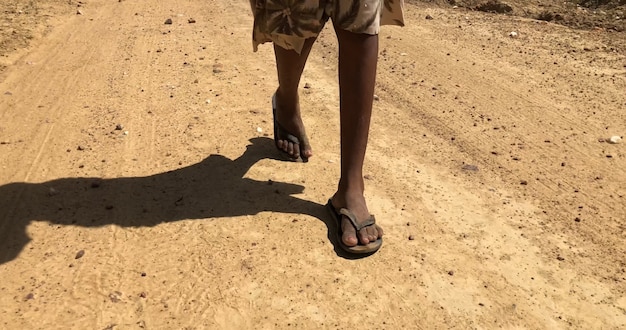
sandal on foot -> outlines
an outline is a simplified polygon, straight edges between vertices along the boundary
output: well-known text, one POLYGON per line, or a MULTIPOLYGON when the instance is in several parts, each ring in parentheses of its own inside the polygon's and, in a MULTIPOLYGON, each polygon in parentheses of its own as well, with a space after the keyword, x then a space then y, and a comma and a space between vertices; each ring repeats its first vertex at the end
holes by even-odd
POLYGON ((377 239, 377 240, 364 245, 359 242, 356 246, 349 246, 344 243, 342 237, 343 233, 341 224, 342 216, 346 216, 352 226, 355 228, 357 235, 360 230, 366 227, 375 225, 375 219, 373 215, 370 215, 370 217, 362 223, 357 223, 355 215, 349 210, 345 208, 341 208, 338 210, 333 206, 330 198, 326 206, 337 223, 337 239, 340 246, 344 251, 353 254, 370 254, 379 250, 382 245, 382 237, 377 239))
POLYGON ((300 139, 283 128, 278 122, 276 118, 276 97, 275 93, 272 97, 273 118, 274 134, 274 139, 275 145, 279 152, 280 152, 286 156, 292 161, 296 161, 300 158, 304 162, 308 162, 308 157, 304 156, 300 148, 300 157, 295 157, 279 147, 278 142, 280 140, 286 140, 294 144, 298 145, 298 149, 301 146, 300 139))

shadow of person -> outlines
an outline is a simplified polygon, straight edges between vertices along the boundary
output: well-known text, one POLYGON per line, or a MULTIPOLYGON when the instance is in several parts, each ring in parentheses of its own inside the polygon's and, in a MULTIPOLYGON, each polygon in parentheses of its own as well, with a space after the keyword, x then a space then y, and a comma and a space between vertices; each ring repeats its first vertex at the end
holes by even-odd
POLYGON ((145 177, 128 177, 108 179, 96 178, 65 178, 39 183, 12 183, 0 186, 0 265, 15 259, 30 240, 26 233, 26 227, 32 221, 46 221, 54 224, 95 227, 113 224, 123 227, 148 227, 184 219, 203 219, 252 215, 265 211, 304 214, 320 219, 328 228, 328 237, 337 250, 332 233, 334 224, 330 223, 323 205, 291 196, 303 192, 304 186, 279 182, 253 180, 243 177, 254 164, 272 154, 273 140, 266 138, 252 138, 243 155, 234 160, 215 154, 196 164, 186 167, 145 177))

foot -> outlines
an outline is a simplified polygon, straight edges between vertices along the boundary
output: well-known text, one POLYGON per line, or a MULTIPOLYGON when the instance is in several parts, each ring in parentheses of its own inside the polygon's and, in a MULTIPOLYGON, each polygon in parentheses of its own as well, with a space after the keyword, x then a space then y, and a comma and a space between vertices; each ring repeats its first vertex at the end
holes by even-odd
POLYGON ((299 103, 297 96, 294 98, 284 97, 278 90, 275 95, 276 111, 276 120, 279 125, 286 133, 288 132, 293 135, 299 140, 299 144, 291 141, 282 136, 276 137, 276 146, 294 159, 302 158, 303 162, 313 155, 312 149, 309 143, 301 117, 299 103))
MULTIPOLYGON (((383 236, 383 231, 381 227, 376 224, 363 228, 357 233, 355 229, 346 216, 342 216, 341 225, 343 243, 348 246, 366 245, 377 240, 383 236)), ((341 208, 345 208, 351 211, 357 217, 357 223, 361 223, 370 217, 370 214, 366 205, 365 199, 362 193, 343 193, 337 192, 331 199, 332 206, 337 210, 341 208)))

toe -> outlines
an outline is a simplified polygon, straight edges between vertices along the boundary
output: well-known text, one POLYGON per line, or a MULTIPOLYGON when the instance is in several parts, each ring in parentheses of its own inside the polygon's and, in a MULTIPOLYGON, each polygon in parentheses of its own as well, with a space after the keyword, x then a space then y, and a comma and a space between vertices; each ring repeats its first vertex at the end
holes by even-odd
POLYGON ((375 226, 377 230, 377 238, 381 238, 383 235, 384 234, 383 231, 382 227, 381 227, 377 225, 375 226))
POLYGON ((379 236, 377 228, 377 226, 369 226, 368 229, 369 238, 370 242, 376 241, 377 240, 379 236))
POLYGON ((343 243, 348 246, 355 246, 359 243, 356 236, 356 232, 354 228, 347 219, 344 218, 342 222, 342 233, 343 231, 342 239, 343 243))
POLYGON ((289 143, 293 146, 292 147, 293 152, 291 154, 295 157, 293 158, 298 158, 300 155, 300 146, 297 144, 289 143))
POLYGON ((278 147, 282 150, 286 152, 288 152, 288 144, 286 140, 278 140, 278 147))
POLYGON ((366 228, 359 230, 359 242, 360 240, 361 244, 366 245, 371 241, 370 238, 371 237, 367 231, 367 229, 366 228))

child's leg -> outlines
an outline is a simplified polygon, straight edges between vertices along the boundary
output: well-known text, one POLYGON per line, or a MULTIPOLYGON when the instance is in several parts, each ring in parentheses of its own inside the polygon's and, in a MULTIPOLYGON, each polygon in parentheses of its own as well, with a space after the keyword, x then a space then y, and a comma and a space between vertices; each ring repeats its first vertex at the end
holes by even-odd
POLYGON ((274 45, 279 84, 276 94, 276 101, 277 105, 276 118, 280 125, 293 134, 298 136, 300 141, 300 145, 295 144, 287 140, 279 140, 277 146, 296 158, 301 154, 307 158, 312 157, 312 150, 307 138, 301 116, 299 104, 298 88, 301 76, 313 44, 317 38, 309 38, 305 42, 302 50, 300 54, 293 50, 287 50, 279 46, 274 45))
MULTIPOLYGON (((339 47, 340 114, 341 156, 341 176, 337 191, 332 199, 333 205, 337 207, 343 207, 352 211, 361 222, 370 216, 364 197, 363 165, 367 144, 374 92, 378 51, 378 35, 360 34, 347 31, 335 26, 339 47)), ((382 236, 382 229, 376 225, 363 228, 358 235, 361 244, 366 244, 382 236)), ((343 240, 346 245, 353 246, 358 244, 357 238, 354 227, 344 218, 342 222, 343 240)))

